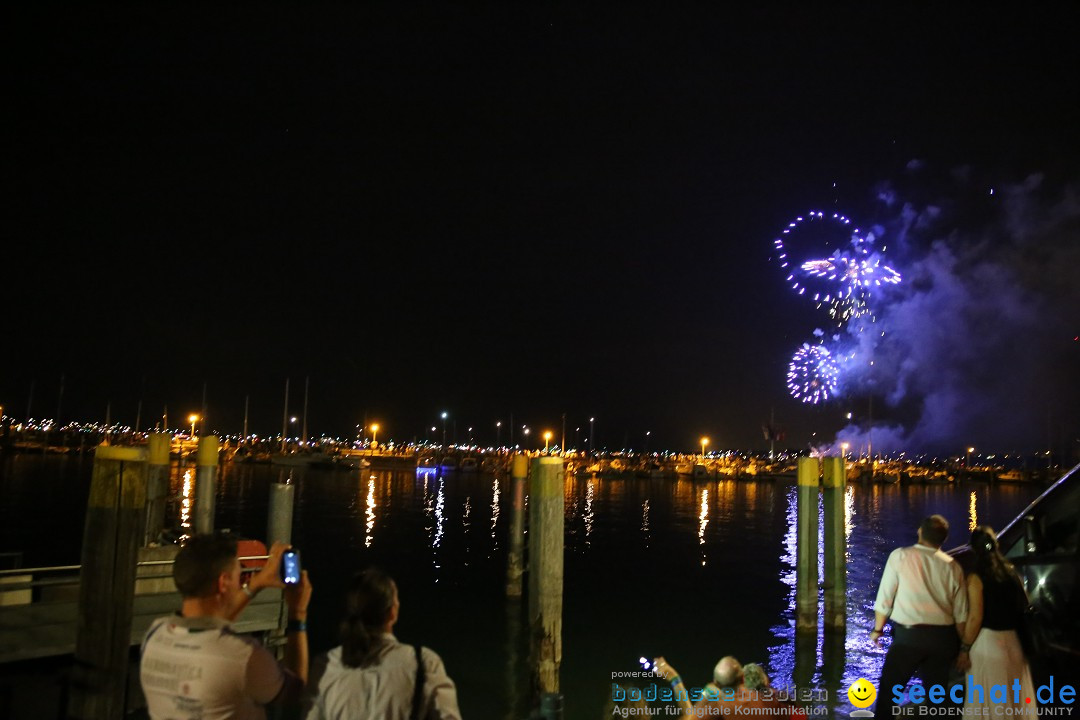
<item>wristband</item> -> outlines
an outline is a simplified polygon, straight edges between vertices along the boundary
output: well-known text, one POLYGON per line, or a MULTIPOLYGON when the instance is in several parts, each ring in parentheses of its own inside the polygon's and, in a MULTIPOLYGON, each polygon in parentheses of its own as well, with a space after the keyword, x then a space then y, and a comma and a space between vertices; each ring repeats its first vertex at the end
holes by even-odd
POLYGON ((248 585, 244 585, 240 588, 249 599, 255 599, 256 592, 251 589, 248 585))
POLYGON ((682 682, 681 676, 677 675, 670 680, 670 685, 674 688, 683 683, 682 682))
POLYGON ((306 621, 290 619, 287 624, 286 631, 288 633, 306 632, 307 630, 306 621))
POLYGON ((964 643, 966 644, 960 644, 960 652, 962 652, 966 653, 970 651, 972 645, 964 643))

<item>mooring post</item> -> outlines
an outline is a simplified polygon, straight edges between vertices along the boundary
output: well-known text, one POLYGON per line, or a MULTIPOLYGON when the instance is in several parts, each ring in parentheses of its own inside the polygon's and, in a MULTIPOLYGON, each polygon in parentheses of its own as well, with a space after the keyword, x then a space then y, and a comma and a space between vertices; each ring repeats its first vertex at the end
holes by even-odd
POLYGON ((826 632, 844 632, 846 628, 846 485, 845 463, 843 457, 831 457, 824 460, 824 491, 824 625, 826 632))
POLYGON ((524 516, 528 459, 524 454, 515 454, 511 462, 512 504, 510 530, 510 546, 508 559, 506 592, 508 597, 522 597, 522 587, 524 540, 524 516))
POLYGON ((564 532, 564 468, 562 458, 546 456, 532 460, 529 499, 529 622, 531 642, 531 655, 534 687, 539 697, 559 692, 559 672, 561 661, 561 634, 563 590, 564 532))
POLYGON ((85 518, 80 577, 75 658, 68 709, 69 717, 79 720, 117 720, 125 714, 125 697, 132 628, 132 614, 137 556, 142 539, 147 480, 147 452, 145 448, 100 446, 95 453, 90 494, 85 518))
POLYGON ((171 435, 166 433, 151 433, 148 437, 148 466, 145 522, 142 545, 147 546, 156 542, 164 527, 165 506, 168 489, 171 435))
POLYGON ((796 627, 797 633, 816 633, 818 613, 818 509, 819 487, 819 463, 817 458, 799 457, 797 469, 797 516, 797 559, 796 600, 797 610, 796 627))
POLYGON ((295 492, 295 485, 285 482, 270 483, 270 496, 268 518, 267 541, 268 549, 275 541, 291 545, 291 537, 295 492))
POLYGON ((219 440, 215 435, 206 435, 199 438, 197 452, 196 485, 195 529, 196 534, 212 533, 214 529, 214 523, 216 500, 216 491, 218 474, 219 440))

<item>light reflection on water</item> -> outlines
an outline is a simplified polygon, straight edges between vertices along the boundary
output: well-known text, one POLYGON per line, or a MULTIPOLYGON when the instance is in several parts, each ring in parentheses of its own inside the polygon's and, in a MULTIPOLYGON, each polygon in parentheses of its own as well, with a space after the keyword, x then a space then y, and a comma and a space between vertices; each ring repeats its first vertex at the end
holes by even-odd
POLYGON ((496 533, 496 529, 499 517, 500 507, 500 486, 498 478, 493 478, 492 497, 493 495, 491 509, 492 514, 491 527, 490 527, 493 550, 498 548, 498 543, 496 533))
POLYGON ((708 515, 709 509, 708 502, 709 492, 707 488, 702 489, 699 518, 698 536, 699 544, 702 549, 701 565, 706 566, 707 556, 705 550, 705 529, 709 523, 708 515))
POLYGON ((375 511, 376 504, 375 497, 375 479, 371 478, 368 482, 368 491, 366 501, 366 521, 365 548, 370 548, 374 537, 374 529, 376 516, 375 511))
POLYGON ((181 538, 185 538, 190 535, 191 527, 191 512, 193 503, 195 468, 189 468, 183 471, 182 494, 180 513, 180 527, 182 531, 181 538))

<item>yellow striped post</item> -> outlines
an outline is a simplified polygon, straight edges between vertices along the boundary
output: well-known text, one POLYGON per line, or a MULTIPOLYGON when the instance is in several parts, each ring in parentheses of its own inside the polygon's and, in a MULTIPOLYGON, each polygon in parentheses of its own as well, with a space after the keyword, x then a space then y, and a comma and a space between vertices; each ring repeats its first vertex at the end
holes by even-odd
POLYGON ((146 511, 143 539, 144 546, 154 543, 164 528, 164 518, 169 476, 171 435, 167 433, 151 433, 148 438, 148 465, 146 511))
POLYGON ((91 487, 85 520, 80 577, 75 660, 68 710, 69 717, 79 720, 100 720, 122 717, 125 711, 125 695, 130 645, 137 556, 142 537, 146 497, 147 471, 147 452, 145 448, 101 445, 97 448, 94 459, 91 487))
POLYGON ((529 500, 529 624, 532 641, 531 656, 535 690, 542 695, 559 692, 559 673, 561 662, 561 633, 563 594, 564 516, 564 468, 562 458, 547 456, 532 459, 529 500))
POLYGON ((846 491, 846 480, 845 463, 843 457, 831 457, 824 460, 823 504, 824 508, 824 624, 826 632, 843 632, 846 628, 846 511, 845 507, 846 491))
POLYGON ((197 452, 195 520, 195 532, 199 534, 212 533, 214 529, 214 524, 218 470, 219 444, 218 438, 213 435, 199 437, 197 452))
POLYGON ((512 501, 509 550, 507 570, 507 596, 519 598, 522 594, 522 588, 524 540, 524 516, 526 487, 526 481, 528 474, 528 458, 522 454, 517 454, 512 458, 511 469, 512 501))
POLYGON ((800 457, 797 466, 797 532, 796 627, 797 633, 816 634, 818 611, 818 529, 819 463, 817 458, 800 457))

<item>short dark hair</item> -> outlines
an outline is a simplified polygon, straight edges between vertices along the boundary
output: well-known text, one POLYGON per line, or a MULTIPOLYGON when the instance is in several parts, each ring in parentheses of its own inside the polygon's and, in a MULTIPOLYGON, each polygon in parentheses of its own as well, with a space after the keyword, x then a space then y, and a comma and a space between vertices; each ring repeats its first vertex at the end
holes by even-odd
POLYGON ((939 514, 935 514, 928 517, 923 520, 920 526, 921 536, 924 541, 939 548, 942 545, 947 537, 949 529, 949 525, 946 519, 939 514))
POLYGON ((238 556, 238 543, 234 536, 222 534, 204 534, 194 536, 188 539, 175 558, 173 569, 173 576, 177 589, 184 598, 208 597, 217 593, 217 581, 221 574, 227 571, 238 556))

